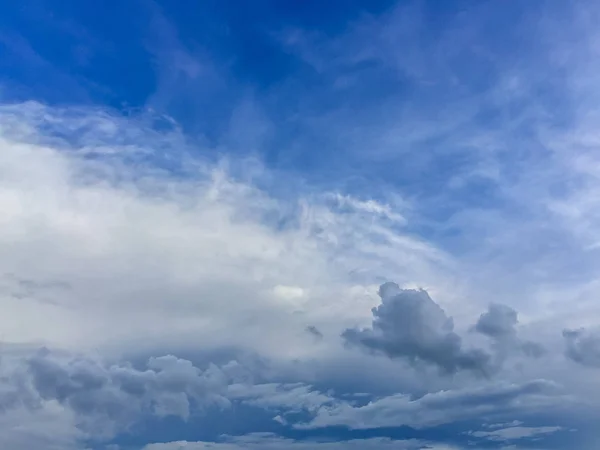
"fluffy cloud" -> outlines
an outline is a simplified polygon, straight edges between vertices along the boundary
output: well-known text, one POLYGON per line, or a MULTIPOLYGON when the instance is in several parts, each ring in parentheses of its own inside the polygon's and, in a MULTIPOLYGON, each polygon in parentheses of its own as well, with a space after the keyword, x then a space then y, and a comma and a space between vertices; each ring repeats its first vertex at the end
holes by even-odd
POLYGON ((502 339, 516 335, 515 327, 518 323, 517 312, 513 309, 505 305, 495 304, 491 304, 487 312, 481 315, 475 327, 475 330, 481 333, 496 339, 502 339))
MULTIPOLYGON (((538 380, 519 385, 498 384, 477 388, 430 393, 416 399, 407 394, 398 394, 373 400, 361 406, 357 401, 321 392, 309 385, 300 383, 255 383, 243 373, 246 369, 234 362, 222 366, 208 365, 203 371, 187 360, 170 356, 150 358, 143 367, 124 363, 110 363, 84 356, 61 351, 17 349, 3 354, 0 366, 0 429, 4 430, 0 442, 17 449, 26 448, 34 442, 28 435, 35 434, 40 449, 75 448, 86 440, 105 441, 128 430, 150 415, 159 418, 169 416, 201 423, 205 412, 210 409, 212 416, 241 406, 268 413, 282 425, 305 431, 336 426, 360 429, 405 425, 415 428, 426 428, 456 421, 482 417, 504 417, 514 413, 525 414, 563 402, 557 387, 551 382, 538 380), (27 420, 27 428, 15 427, 14 423, 27 420), (298 415, 309 418, 306 422, 298 421, 298 415)), ((375 439, 364 443, 375 448, 387 448, 390 442, 375 439)), ((265 445, 277 446, 297 444, 272 438, 265 445)), ((419 443, 409 441, 395 444, 420 449, 419 443)), ((237 441, 220 445, 242 445, 237 441)))
MULTIPOLYGON (((85 437, 108 438, 128 428, 147 413, 158 417, 175 416, 187 421, 193 409, 194 414, 199 414, 206 408, 225 408, 230 406, 230 402, 225 396, 230 378, 223 370, 212 365, 201 371, 188 361, 171 356, 151 358, 143 369, 137 369, 129 364, 106 364, 88 357, 41 349, 29 355, 24 352, 3 354, 0 366, 2 377, 0 402, 2 406, 0 422, 4 424, 27 416, 31 417, 30 427, 45 425, 47 417, 61 424, 62 428, 71 431, 68 435, 79 440, 85 437)), ((11 437, 16 433, 5 428, 6 436, 11 437)))
POLYGON ((600 334, 583 329, 573 330, 564 330, 563 335, 566 345, 566 356, 580 365, 595 368, 600 368, 600 334))
POLYGON ((430 298, 425 290, 402 290, 397 284, 389 282, 381 286, 379 290, 381 305, 372 309, 373 317, 372 327, 363 329, 348 329, 341 335, 350 344, 357 345, 368 350, 382 353, 392 358, 404 358, 415 363, 422 362, 434 364, 447 373, 454 373, 460 370, 470 370, 480 374, 487 374, 490 369, 489 362, 490 356, 482 350, 464 350, 460 336, 453 331, 454 327, 453 320, 445 314, 444 310, 430 298))
POLYGON ((491 304, 486 312, 480 316, 473 330, 489 337, 495 342, 497 350, 501 353, 499 356, 504 357, 512 350, 520 351, 527 356, 536 358, 542 356, 545 351, 542 345, 538 343, 519 339, 517 335, 518 313, 512 308, 506 305, 498 304, 491 304))

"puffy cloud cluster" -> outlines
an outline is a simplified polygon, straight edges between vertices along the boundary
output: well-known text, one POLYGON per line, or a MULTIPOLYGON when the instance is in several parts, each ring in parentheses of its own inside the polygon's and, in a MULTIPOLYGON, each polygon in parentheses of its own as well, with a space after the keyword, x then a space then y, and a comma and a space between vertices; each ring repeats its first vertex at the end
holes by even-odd
POLYGON ((425 363, 435 365, 444 373, 450 374, 465 370, 487 376, 500 369, 503 361, 511 354, 519 353, 529 357, 538 358, 545 354, 545 349, 540 343, 521 339, 517 334, 518 312, 506 305, 492 303, 486 312, 482 313, 476 323, 471 329, 491 339, 493 343, 493 354, 481 349, 469 349, 464 347, 462 339, 454 330, 453 318, 446 315, 445 311, 433 300, 425 290, 402 289, 395 283, 389 282, 380 286, 379 293, 381 304, 372 309, 373 318, 371 328, 358 329, 354 328, 346 329, 342 334, 343 339, 349 344, 374 352, 384 354, 391 358, 402 358, 413 364, 425 363))
POLYGON ((213 365, 203 371, 196 367, 189 361, 177 358, 171 355, 150 358, 144 370, 136 369, 130 365, 111 365, 107 367, 87 358, 75 358, 65 361, 54 358, 48 350, 39 352, 28 360, 28 368, 32 378, 32 384, 43 400, 56 400, 62 404, 66 404, 75 412, 83 416, 94 414, 102 414, 118 422, 123 422, 121 415, 127 415, 131 412, 138 413, 146 408, 159 416, 175 415, 187 420, 190 414, 190 402, 194 402, 196 408, 214 404, 221 406, 228 406, 228 401, 222 395, 227 385, 227 378, 221 370, 213 365))
POLYGON ((23 409, 35 413, 49 407, 61 409, 64 413, 72 416, 74 426, 81 432, 98 436, 110 436, 129 427, 145 414, 151 414, 159 417, 176 416, 184 420, 189 419, 192 409, 196 414, 210 407, 222 408, 230 406, 230 402, 225 396, 229 378, 222 369, 210 364, 205 370, 201 370, 188 361, 170 355, 150 358, 144 368, 137 369, 130 364, 118 364, 106 365, 94 359, 41 349, 32 355, 3 355, 1 366, 2 376, 0 400, 3 415, 10 415, 23 409))
POLYGON ((392 358, 404 358, 413 363, 423 362, 433 364, 446 373, 455 373, 461 370, 468 370, 481 374, 488 374, 490 370, 490 355, 480 349, 464 349, 460 336, 454 332, 453 318, 447 316, 443 309, 431 299, 425 290, 402 290, 397 284, 389 282, 382 285, 379 290, 382 304, 372 309, 373 319, 371 328, 357 329, 346 329, 341 336, 350 344, 359 346, 365 349, 384 354, 392 358))
MULTIPOLYGON (((358 404, 355 399, 339 397, 332 392, 324 393, 304 383, 255 383, 244 373, 246 369, 234 361, 219 367, 209 364, 202 370, 187 360, 171 356, 151 357, 143 367, 125 363, 106 363, 93 358, 44 349, 32 352, 19 351, 3 354, 0 366, 0 444, 22 450, 33 442, 27 435, 34 431, 41 440, 37 449, 71 448, 88 439, 105 440, 126 431, 145 417, 152 416, 159 418, 172 416, 184 421, 193 419, 199 424, 208 409, 213 416, 242 406, 266 412, 281 425, 304 431, 340 426, 352 429, 371 429, 403 425, 415 428, 425 428, 481 416, 500 417, 533 412, 562 402, 560 390, 550 381, 537 380, 521 384, 488 384, 483 387, 434 392, 415 399, 409 394, 396 394, 375 399, 366 404, 358 404), (15 428, 10 425, 22 420, 27 420, 27 428, 15 428), (307 419, 298 421, 298 414, 307 419), (58 433, 51 439, 50 432, 58 433)), ((387 441, 373 440, 364 443, 387 449, 387 441)), ((270 439, 264 443, 274 447, 289 443, 270 439)), ((396 445, 409 445, 405 448, 421 448, 414 442, 407 441, 396 445)), ((225 448, 233 442, 218 444, 225 448)))

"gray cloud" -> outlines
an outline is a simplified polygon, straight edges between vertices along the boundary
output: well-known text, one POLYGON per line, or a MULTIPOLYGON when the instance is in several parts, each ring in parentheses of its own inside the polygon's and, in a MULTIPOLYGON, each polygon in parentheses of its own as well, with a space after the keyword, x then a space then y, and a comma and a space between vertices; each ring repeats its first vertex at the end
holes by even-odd
POLYGON ((246 377, 239 377, 240 365, 234 362, 219 367, 211 365, 202 370, 187 360, 171 356, 149 358, 144 367, 135 367, 128 363, 106 364, 93 358, 43 349, 29 354, 3 355, 0 366, 0 433, 8 436, 2 443, 22 438, 7 430, 16 422, 27 420, 32 430, 41 427, 38 433, 47 433, 58 426, 64 435, 64 448, 88 438, 107 439, 125 430, 147 415, 179 417, 184 420, 210 405, 220 408, 242 405, 271 412, 296 429, 318 428, 339 425, 355 428, 375 428, 402 424, 422 428, 485 414, 502 418, 507 414, 552 404, 556 393, 554 384, 543 380, 514 385, 504 383, 474 388, 430 393, 416 399, 409 394, 393 394, 365 403, 337 397, 332 393, 320 391, 305 383, 269 383, 255 384, 246 377), (287 419, 297 417, 297 413, 308 414, 307 423, 287 419), (44 418, 51 414, 52 422, 44 418))
POLYGON ((138 369, 127 363, 107 365, 88 357, 70 355, 43 349, 30 354, 8 355, 3 354, 0 366, 0 434, 9 431, 1 424, 10 422, 15 417, 30 417, 29 422, 40 420, 42 425, 50 420, 46 415, 66 430, 70 428, 73 436, 109 437, 127 428, 145 415, 150 414, 160 417, 176 416, 186 421, 193 410, 200 411, 209 406, 228 407, 231 403, 225 396, 230 377, 227 372, 229 365, 222 368, 210 365, 203 371, 189 361, 171 356, 150 358, 144 369, 138 369))
POLYGON ((566 400, 560 396, 560 389, 555 383, 545 380, 533 380, 522 384, 500 383, 450 391, 441 391, 427 394, 417 399, 411 399, 409 395, 393 395, 374 400, 363 406, 356 406, 346 403, 339 403, 334 406, 321 407, 316 416, 305 428, 318 428, 343 425, 353 429, 363 429, 406 425, 416 428, 425 428, 461 420, 485 417, 512 417, 520 413, 528 413, 550 407, 555 407, 566 400))
POLYGON ((537 358, 542 356, 545 352, 544 347, 540 344, 532 341, 528 341, 520 339, 517 332, 518 318, 518 313, 512 308, 506 305, 494 303, 489 306, 487 311, 481 314, 473 329, 478 332, 492 339, 496 345, 497 355, 501 359, 505 358, 509 352, 516 350, 529 357, 537 358))
POLYGON ((563 331, 563 335, 566 345, 566 349, 565 353, 568 358, 583 366, 596 368, 600 368, 600 334, 597 332, 592 332, 582 328, 575 330, 571 330, 567 329, 563 331))
POLYGON ((320 340, 324 337, 323 334, 317 327, 313 326, 307 326, 306 329, 306 331, 317 339, 320 340))
POLYGON ((104 413, 109 417, 119 416, 132 408, 139 409, 148 408, 159 416, 174 415, 186 419, 189 414, 189 401, 193 399, 197 405, 216 404, 225 406, 229 403, 222 395, 227 385, 227 376, 218 368, 212 365, 203 371, 196 367, 189 361, 170 355, 148 359, 146 370, 138 370, 128 364, 105 367, 97 362, 84 358, 76 358, 66 361, 55 358, 49 350, 42 350, 28 360, 28 364, 33 380, 33 385, 43 399, 67 403, 77 414, 104 413))
POLYGON ((404 358, 412 363, 423 362, 433 364, 446 373, 454 373, 461 370, 470 370, 486 375, 490 369, 489 363, 490 355, 480 349, 463 349, 461 337, 453 331, 454 326, 452 318, 447 316, 443 309, 431 299, 425 290, 402 290, 397 284, 388 282, 380 286, 379 292, 382 302, 378 307, 372 309, 373 316, 372 327, 363 329, 347 329, 341 334, 347 343, 369 350, 382 353, 392 358, 404 358))
POLYGON ((475 326, 475 330, 480 333, 496 339, 502 339, 508 337, 516 336, 516 331, 515 327, 518 323, 517 312, 508 306, 499 304, 491 304, 487 312, 483 313, 475 326))

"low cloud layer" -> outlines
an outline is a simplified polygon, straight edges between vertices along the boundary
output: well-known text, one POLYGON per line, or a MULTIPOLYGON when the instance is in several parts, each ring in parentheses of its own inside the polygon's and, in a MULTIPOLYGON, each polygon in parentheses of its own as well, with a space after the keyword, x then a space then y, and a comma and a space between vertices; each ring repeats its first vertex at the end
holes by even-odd
POLYGON ((347 449, 366 450, 386 450, 390 449, 399 450, 454 450, 454 447, 412 440, 394 440, 383 438, 364 439, 347 441, 331 442, 314 440, 305 442, 282 438, 268 433, 255 433, 257 434, 235 437, 226 437, 220 442, 182 442, 159 443, 147 445, 143 450, 179 450, 183 448, 187 450, 203 450, 207 449, 224 450, 308 450, 316 449, 321 450, 343 450, 347 449))
MULTIPOLYGON (((212 416, 243 407, 261 411, 284 426, 304 431, 343 426, 353 430, 382 428, 400 425, 423 429, 462 420, 471 420, 484 415, 490 417, 507 417, 514 413, 527 414, 562 403, 561 391, 553 382, 537 380, 521 384, 489 384, 483 387, 437 392, 414 398, 407 394, 396 394, 375 399, 361 406, 354 400, 337 396, 332 392, 322 392, 307 384, 299 383, 254 383, 248 376, 248 370, 235 361, 221 366, 209 365, 202 370, 187 360, 171 356, 154 357, 138 368, 126 363, 107 363, 87 357, 43 348, 39 350, 16 350, 2 355, 0 366, 2 376, 0 384, 0 427, 25 418, 40 429, 36 433, 49 433, 59 425, 64 429, 63 448, 69 448, 84 439, 108 440, 130 429, 149 416, 157 418, 171 417, 183 422, 203 419, 209 411, 212 416), (308 419, 298 421, 299 414, 308 419)), ((0 443, 17 442, 22 436, 23 430, 3 430, 0 443)), ((421 448, 418 442, 407 441, 408 448, 421 448)), ((365 444, 376 443, 386 448, 383 441, 376 440, 365 444)), ((282 444, 269 439, 268 445, 282 444)), ((14 443, 14 449, 25 448, 14 443)))

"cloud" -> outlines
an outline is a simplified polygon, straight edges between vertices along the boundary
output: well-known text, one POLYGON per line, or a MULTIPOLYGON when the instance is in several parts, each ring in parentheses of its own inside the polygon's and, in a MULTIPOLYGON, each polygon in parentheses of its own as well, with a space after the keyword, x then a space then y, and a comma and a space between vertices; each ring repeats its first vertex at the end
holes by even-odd
POLYGON ((565 353, 568 358, 577 363, 583 366, 594 368, 600 368, 600 337, 597 333, 583 329, 571 330, 568 329, 563 331, 563 337, 565 341, 566 347, 565 353))
MULTIPOLYGON (((416 398, 409 394, 396 394, 372 400, 368 403, 336 396, 333 392, 324 393, 305 383, 258 383, 241 373, 245 368, 235 361, 219 366, 209 364, 202 370, 188 360, 172 356, 152 357, 143 366, 122 362, 110 362, 62 351, 17 349, 3 352, 0 367, 0 429, 6 430, 0 442, 35 442, 26 438, 29 432, 47 441, 50 449, 55 443, 69 449, 86 440, 105 441, 137 427, 151 416, 157 419, 168 417, 200 424, 208 420, 207 411, 213 416, 246 408, 271 414, 281 426, 303 431, 339 426, 355 429, 368 429, 404 425, 421 429, 457 421, 486 417, 505 417, 512 414, 530 414, 540 409, 565 403, 556 385, 546 380, 536 380, 519 385, 491 384, 483 387, 435 392, 416 398), (2 428, 26 418, 29 428, 2 428), (58 433, 54 441, 49 437, 54 426, 58 433)), ((380 444, 385 441, 376 440, 367 442, 380 444)))
POLYGON ((496 423, 488 424, 484 425, 484 428, 491 429, 507 428, 514 427, 518 427, 524 424, 523 422, 517 420, 513 420, 513 421, 505 423, 496 423))
MULTIPOLYGON (((157 91, 146 102, 161 113, 171 113, 206 136, 185 135, 171 117, 141 112, 127 116, 99 106, 58 108, 33 102, 0 106, 0 326, 3 341, 64 347, 83 357, 38 354, 16 367, 0 398, 11 414, 0 414, 0 448, 73 448, 95 430, 109 435, 141 416, 187 418, 195 430, 203 428, 199 405, 229 403, 265 413, 271 426, 294 428, 302 420, 360 428, 405 422, 418 427, 465 418, 508 423, 528 411, 553 415, 557 424, 596 414, 598 405, 572 411, 567 399, 552 394, 538 378, 554 379, 585 400, 595 398, 596 375, 577 366, 599 367, 595 334, 575 327, 597 325, 598 232, 597 35, 590 4, 579 17, 552 8, 507 8, 495 1, 438 16, 424 7, 403 4, 330 30, 299 30, 281 51, 299 56, 310 68, 277 70, 277 80, 252 91, 256 80, 245 77, 236 62, 252 62, 260 51, 240 30, 252 29, 268 40, 259 6, 243 27, 218 21, 230 13, 209 14, 202 40, 165 19, 181 16, 164 3, 164 13, 151 6, 152 36, 145 41, 153 58, 135 67, 155 67, 157 91), (566 355, 580 364, 568 367, 551 353, 542 362, 526 358, 496 374, 498 385, 469 375, 494 371, 510 355, 538 356, 561 345, 558 330, 565 328, 566 355), (236 380, 229 379, 236 363, 206 368, 210 356, 229 353, 256 355, 256 374, 241 366, 236 380), (404 286, 426 286, 426 291, 399 290, 377 299, 377 286, 389 278, 404 286), (480 318, 475 328, 491 342, 491 351, 472 349, 466 340, 480 337, 461 333, 480 318), (370 358, 363 352, 345 350, 334 337, 342 334, 346 343, 390 358, 370 358), (216 29, 228 44, 203 49, 216 29), (499 302, 518 297, 519 313, 499 302), (215 385, 202 381, 206 371, 214 370, 215 385), (262 154, 269 165, 241 156, 262 154), (496 35, 497 23, 510 24, 502 36, 496 35), (444 24, 432 35, 428 27, 432 22, 444 24), (170 352, 187 357, 152 357, 170 352), (494 303, 483 315, 483 301, 494 303)), ((308 443, 254 435, 217 442, 217 448, 307 447, 308 443)), ((72 78, 50 73, 40 84, 55 97, 83 91, 65 88, 72 78)), ((363 440, 343 445, 357 447, 405 445, 385 440, 363 440)), ((53 68, 37 57, 37 48, 7 42, 16 50, 29 50, 37 67, 53 68)), ((501 427, 508 436, 532 432, 521 424, 501 427)), ((114 45, 115 69, 120 49, 136 46, 132 30, 132 46, 114 45)), ((341 444, 318 442, 318 446, 337 449, 341 444)), ((143 92, 144 79, 130 81, 143 92)), ((84 74, 93 73, 94 56, 84 74)), ((277 16, 277 30, 287 24, 277 16)))
MULTIPOLYGON (((32 375, 34 387, 44 400, 55 400, 67 404, 76 413, 82 415, 101 413, 109 417, 113 414, 126 414, 130 407, 134 407, 137 413, 147 407, 160 416, 175 415, 187 420, 190 413, 190 400, 194 400, 196 408, 208 405, 228 406, 229 402, 222 395, 227 384, 227 379, 223 372, 214 365, 203 371, 193 366, 191 362, 169 355, 149 359, 146 370, 137 370, 127 365, 105 367, 88 359, 76 358, 62 363, 51 357, 50 351, 41 351, 27 361, 32 375)), ((115 419, 122 422, 121 417, 115 419)))
POLYGON ((402 272, 408 281, 426 278, 443 284, 452 271, 452 260, 436 248, 395 228, 376 208, 343 210, 329 200, 336 192, 315 193, 301 189, 283 197, 258 185, 269 186, 270 174, 255 161, 227 159, 212 162, 201 157, 201 144, 188 140, 176 125, 155 127, 156 115, 123 116, 101 108, 53 108, 33 102, 0 106, 0 173, 0 202, 3 212, 0 241, 5 255, 18 254, 20 258, 0 257, 0 272, 17 280, 32 280, 36 286, 20 293, 28 298, 17 300, 14 282, 0 284, 0 306, 11 313, 0 318, 5 340, 15 342, 41 341, 62 347, 107 347, 124 349, 130 346, 141 352, 162 345, 241 346, 260 351, 263 355, 287 359, 306 354, 305 339, 301 332, 308 325, 318 326, 322 333, 365 320, 362 305, 371 305, 370 288, 379 277, 402 272), (346 294, 344 303, 324 301, 342 293, 346 294), (61 282, 69 289, 58 289, 48 284, 61 282), (9 315, 18 316, 20 321, 7 320, 9 315))
POLYGON ((323 339, 324 335, 323 337, 322 331, 321 333, 318 328, 314 326, 307 326, 306 329, 307 332, 312 335, 318 340, 319 340, 323 339))
POLYGON ((564 429, 558 426, 534 427, 525 427, 517 426, 515 427, 503 428, 490 431, 477 431, 469 432, 469 435, 480 438, 484 438, 493 441, 509 441, 535 438, 544 435, 552 434, 564 429))
POLYGON ((54 403, 42 403, 33 408, 22 406, 7 411, 3 409, 0 415, 0 445, 4 448, 18 450, 38 449, 43 450, 81 450, 83 442, 91 436, 75 426, 78 420, 75 414, 54 403))
POLYGON ((546 408, 560 405, 564 400, 560 393, 560 389, 555 383, 545 380, 534 380, 521 384, 512 384, 504 383, 490 384, 479 387, 429 393, 418 399, 412 399, 407 395, 395 395, 375 400, 363 406, 355 406, 348 404, 342 404, 321 408, 314 419, 304 426, 308 428, 316 428, 342 425, 352 429, 363 429, 383 427, 394 427, 405 425, 415 428, 424 428, 458 421, 483 417, 506 416, 522 413, 542 411, 546 408))
POLYGON ((394 449, 403 450, 419 450, 423 449, 438 450, 452 450, 454 447, 442 446, 414 440, 395 440, 384 438, 358 439, 354 440, 333 442, 327 441, 297 441, 280 437, 267 433, 257 433, 249 435, 223 438, 221 442, 187 442, 183 441, 177 442, 149 444, 142 450, 178 450, 184 448, 188 450, 201 450, 205 449, 226 450, 251 450, 255 449, 282 450, 308 450, 312 449, 333 450, 351 449, 378 450, 394 449))
POLYGON ((346 342, 374 352, 382 353, 392 358, 403 358, 415 363, 423 362, 436 365, 445 373, 455 373, 461 370, 470 370, 480 374, 487 374, 490 369, 489 362, 490 356, 481 350, 463 350, 461 338, 453 330, 454 326, 452 318, 448 317, 442 308, 431 299, 425 290, 404 290, 394 283, 384 283, 380 288, 381 305, 372 309, 373 319, 371 328, 345 330, 342 335, 346 342))
POLYGON ((512 338, 516 333, 515 327, 518 323, 517 312, 513 309, 505 305, 496 304, 492 304, 487 312, 481 315, 475 327, 475 330, 494 339, 503 339, 507 337, 512 338))
POLYGON ((267 383, 263 384, 233 384, 228 388, 227 397, 232 400, 239 401, 245 404, 269 410, 283 411, 286 413, 300 412, 305 411, 311 413, 315 412, 324 406, 334 404, 338 402, 335 398, 327 394, 315 390, 312 386, 301 383, 267 383))
POLYGON ((1 366, 3 377, 1 389, 2 421, 28 414, 32 416, 32 426, 36 426, 36 421, 45 422, 44 415, 53 411, 66 420, 66 424, 73 429, 72 435, 80 439, 87 436, 98 438, 110 437, 127 429, 148 413, 159 417, 174 416, 187 421, 193 411, 196 415, 208 408, 228 408, 231 402, 224 396, 230 377, 214 364, 201 371, 189 361, 170 356, 149 358, 144 369, 137 369, 129 364, 116 364, 108 365, 88 357, 41 349, 28 356, 24 353, 3 354, 1 366))
POLYGON ((515 350, 522 352, 524 355, 535 358, 541 357, 545 353, 545 349, 541 344, 530 341, 524 341, 518 338, 517 334, 518 314, 514 309, 506 305, 498 304, 491 304, 486 312, 481 314, 473 329, 478 332, 490 338, 494 341, 502 359, 506 357, 508 352, 515 350))

